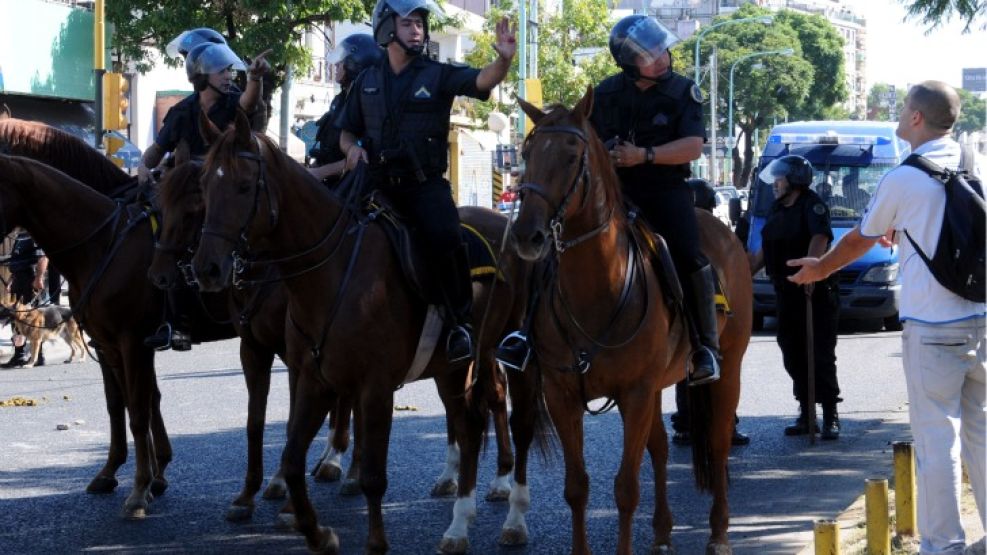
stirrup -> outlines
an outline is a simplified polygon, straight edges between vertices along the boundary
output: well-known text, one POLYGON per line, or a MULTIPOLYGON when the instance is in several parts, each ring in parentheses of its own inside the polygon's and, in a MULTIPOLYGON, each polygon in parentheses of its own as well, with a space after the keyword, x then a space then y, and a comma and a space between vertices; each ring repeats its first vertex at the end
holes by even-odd
POLYGON ((519 372, 524 372, 531 358, 531 349, 526 336, 520 331, 514 331, 505 337, 498 346, 495 353, 495 359, 500 366, 504 368, 519 372))
POLYGON ((158 351, 163 351, 171 348, 173 329, 170 322, 165 322, 150 336, 144 339, 144 345, 153 348, 158 351))
POLYGON ((699 374, 695 364, 693 364, 693 370, 688 377, 688 386, 698 386, 707 384, 719 380, 720 376, 720 368, 717 359, 712 350, 705 346, 701 346, 699 350, 691 355, 694 357, 703 350, 712 362, 712 372, 699 374))
POLYGON ((474 356, 474 348, 472 335, 466 326, 458 325, 450 329, 447 336, 446 347, 447 358, 449 363, 457 363, 472 359, 474 356))

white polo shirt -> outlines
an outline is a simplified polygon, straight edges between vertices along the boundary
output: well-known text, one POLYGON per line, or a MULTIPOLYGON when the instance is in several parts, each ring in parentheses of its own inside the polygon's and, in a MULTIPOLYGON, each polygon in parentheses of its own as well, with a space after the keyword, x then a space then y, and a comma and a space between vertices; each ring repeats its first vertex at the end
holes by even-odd
MULTIPOLYGON (((938 242, 945 206, 945 191, 942 184, 921 170, 908 166, 899 166, 886 173, 879 184, 860 224, 861 235, 871 238, 880 237, 892 226, 897 232, 899 247, 899 269, 902 286, 899 313, 901 319, 930 323, 945 323, 985 316, 985 304, 968 301, 946 289, 938 283, 903 233, 905 229, 926 255, 932 258, 938 242)), ((960 162, 960 145, 950 138, 941 138, 924 143, 913 151, 942 167, 956 169, 960 162)))

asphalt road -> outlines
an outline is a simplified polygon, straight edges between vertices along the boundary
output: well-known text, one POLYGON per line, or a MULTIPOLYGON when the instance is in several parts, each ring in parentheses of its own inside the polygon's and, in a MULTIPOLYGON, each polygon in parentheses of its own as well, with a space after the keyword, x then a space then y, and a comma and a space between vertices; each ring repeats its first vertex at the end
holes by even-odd
MULTIPOLYGON (((120 509, 133 481, 133 453, 119 472, 120 486, 111 496, 87 496, 84 488, 105 460, 109 430, 97 364, 56 364, 65 346, 47 345, 49 367, 0 371, 0 402, 19 395, 39 401, 34 407, 0 407, 0 553, 130 552, 265 553, 305 551, 303 538, 272 525, 281 502, 260 500, 252 522, 236 525, 223 520, 226 507, 240 489, 245 465, 246 392, 240 371, 236 340, 197 346, 191 353, 163 353, 158 356, 159 385, 163 395, 162 410, 176 456, 168 471, 170 489, 152 502, 146 520, 133 523, 120 518, 120 509)), ((749 446, 734 449, 731 460, 731 542, 737 554, 785 554, 797 552, 811 540, 813 519, 834 517, 863 492, 865 477, 891 475, 891 441, 909 438, 899 333, 846 332, 838 344, 839 375, 845 401, 841 406, 843 430, 841 440, 808 446, 806 438, 784 438, 781 429, 793 419, 797 410, 771 329, 754 337, 744 364, 739 426, 754 439, 749 446)), ((418 410, 395 412, 384 515, 393 554, 431 554, 451 518, 452 500, 429 498, 432 481, 440 474, 445 456, 444 418, 433 384, 426 382, 408 386, 396 393, 396 404, 413 406, 418 410)), ((482 501, 483 489, 478 494, 478 514, 469 534, 473 553, 550 554, 569 552, 569 512, 562 496, 563 468, 560 454, 546 463, 536 458, 530 471, 532 502, 528 518, 530 543, 524 548, 502 549, 496 543, 508 505, 482 501)), ((615 549, 617 513, 611 491, 622 439, 618 414, 586 418, 586 450, 592 484, 588 526, 593 551, 607 554, 615 549)), ((702 553, 708 534, 709 497, 698 494, 692 484, 689 449, 671 446, 669 496, 675 520, 673 539, 680 554, 702 553)), ((363 497, 340 497, 337 484, 309 483, 322 523, 333 526, 341 537, 343 554, 362 553, 367 528, 363 497)), ((276 360, 265 440, 265 467, 269 476, 276 468, 284 440, 287 411, 287 372, 276 360)), ((646 456, 641 475, 642 500, 635 521, 635 553, 647 553, 653 537, 650 525, 653 503, 650 461, 646 456)), ((493 443, 481 462, 481 489, 494 477, 493 443)), ((314 462, 325 441, 320 436, 308 457, 314 462)), ((665 393, 665 419, 674 403, 671 389, 665 393)))

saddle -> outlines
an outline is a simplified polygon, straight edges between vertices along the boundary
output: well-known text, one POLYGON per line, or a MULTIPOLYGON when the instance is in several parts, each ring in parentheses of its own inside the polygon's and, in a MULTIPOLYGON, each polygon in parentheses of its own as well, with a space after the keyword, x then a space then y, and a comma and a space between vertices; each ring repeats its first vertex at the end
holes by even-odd
MULTIPOLYGON (((425 271, 425 256, 420 247, 411 237, 408 222, 395 211, 384 194, 378 190, 370 194, 361 205, 361 212, 367 218, 380 224, 380 228, 384 231, 400 263, 403 273, 414 291, 425 300, 425 292, 430 284, 425 282, 429 273, 425 271)), ((497 272, 497 261, 492 245, 473 227, 465 223, 460 223, 460 241, 466 246, 471 279, 477 281, 493 277, 497 272)))

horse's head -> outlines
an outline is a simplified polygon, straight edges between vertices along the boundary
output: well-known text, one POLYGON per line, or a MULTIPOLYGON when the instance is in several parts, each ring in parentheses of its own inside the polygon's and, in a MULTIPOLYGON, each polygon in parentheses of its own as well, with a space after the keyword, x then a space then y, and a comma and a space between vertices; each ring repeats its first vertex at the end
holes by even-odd
POLYGON ((521 99, 519 104, 536 125, 524 142, 522 153, 525 163, 525 169, 518 187, 521 200, 519 212, 511 233, 514 245, 519 255, 525 260, 534 261, 543 259, 553 248, 564 244, 563 233, 568 239, 602 223, 601 217, 609 219, 609 214, 600 215, 608 200, 614 201, 602 185, 594 186, 604 174, 613 172, 604 147, 595 134, 589 121, 593 100, 593 91, 591 87, 572 111, 560 106, 545 112, 521 99))
POLYGON ((266 137, 252 132, 245 114, 238 110, 235 124, 212 141, 200 178, 204 203, 205 214, 201 240, 193 260, 193 270, 201 289, 205 291, 217 291, 228 285, 233 267, 233 253, 244 249, 251 239, 270 232, 277 223, 277 195, 268 179, 268 166, 273 164, 275 169, 280 169, 281 160, 275 153, 277 147, 266 137))
POLYGON ((155 252, 148 273, 149 278, 156 287, 166 289, 174 287, 183 276, 180 274, 178 264, 185 255, 192 252, 199 239, 205 215, 205 210, 200 180, 202 162, 190 158, 187 144, 183 140, 175 151, 175 167, 163 175, 158 187, 158 203, 161 209, 160 225, 161 229, 155 248, 155 252))

